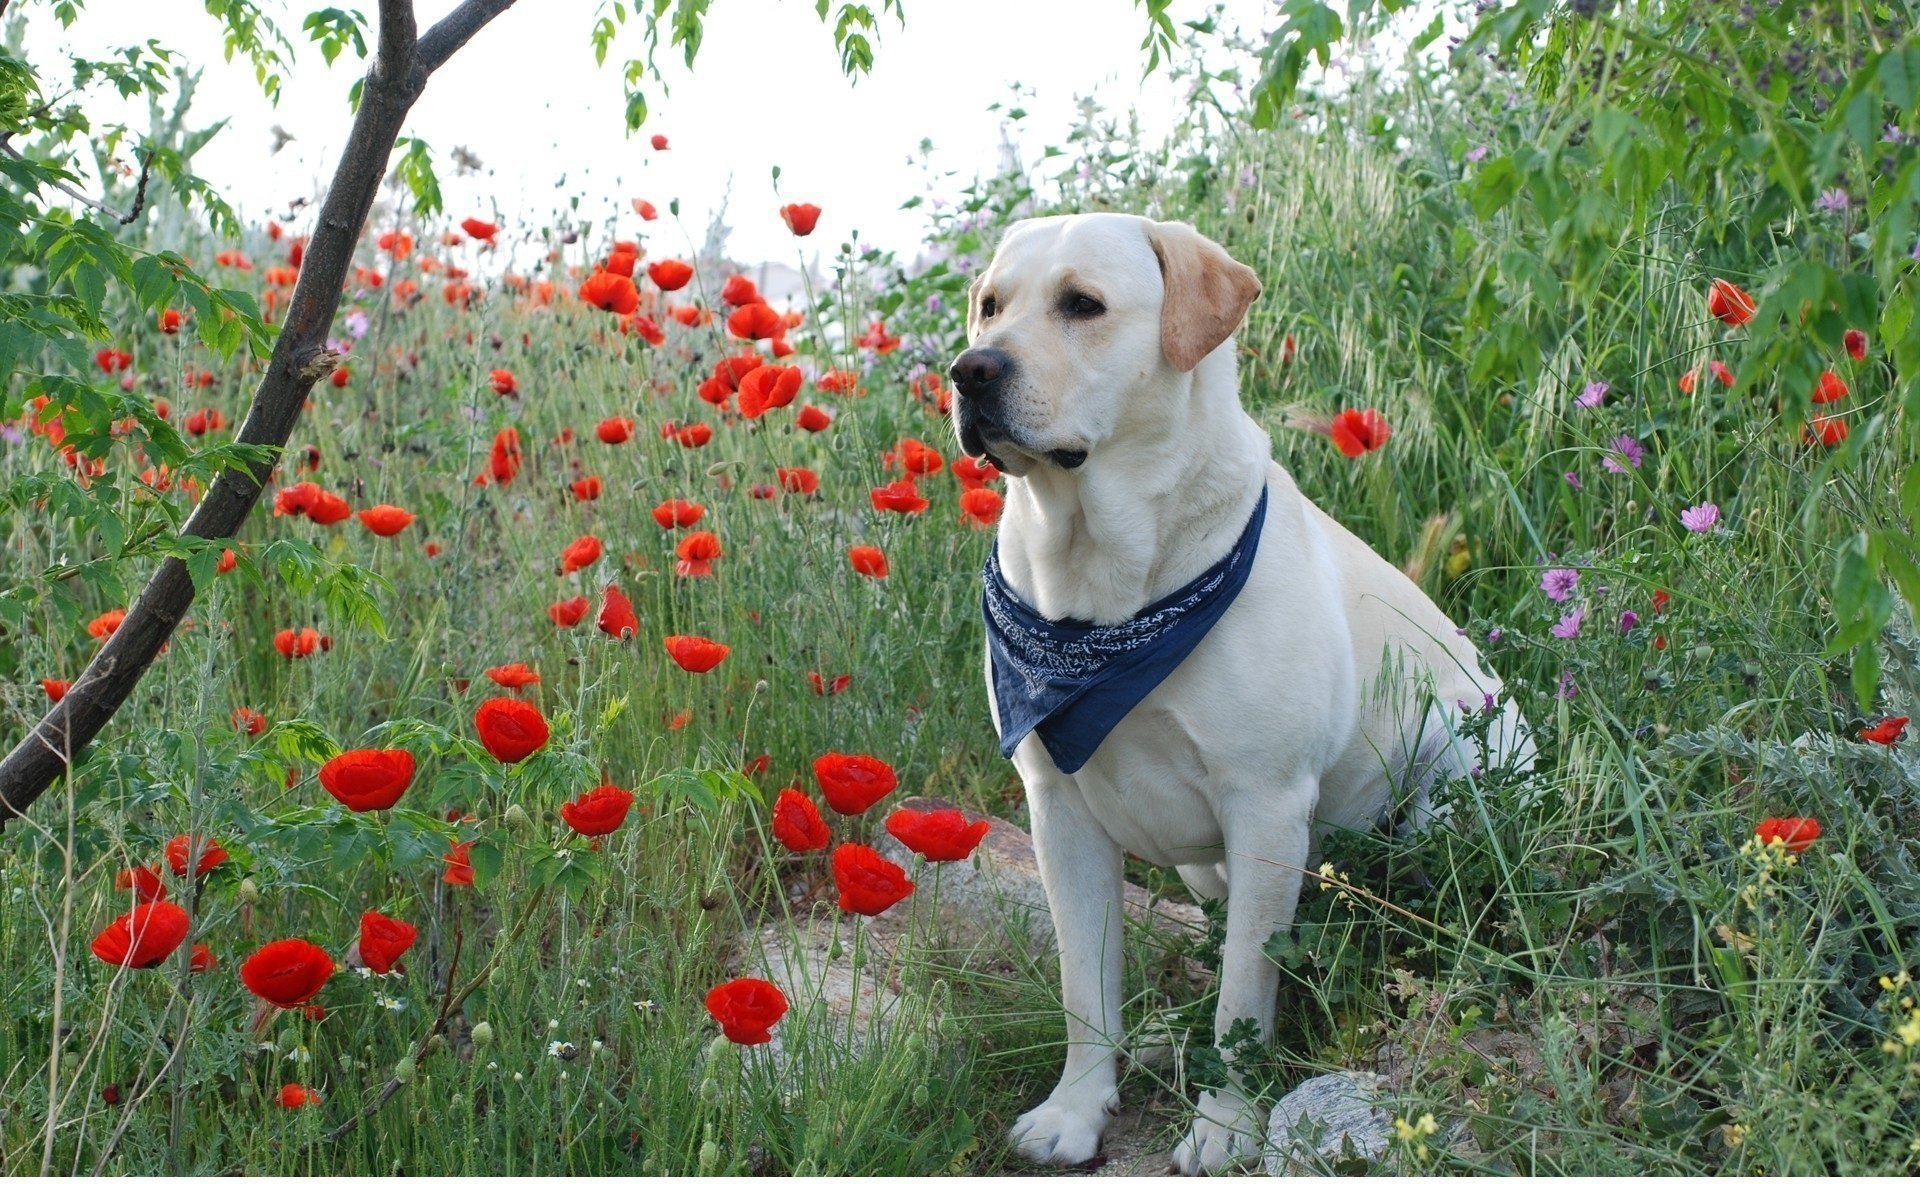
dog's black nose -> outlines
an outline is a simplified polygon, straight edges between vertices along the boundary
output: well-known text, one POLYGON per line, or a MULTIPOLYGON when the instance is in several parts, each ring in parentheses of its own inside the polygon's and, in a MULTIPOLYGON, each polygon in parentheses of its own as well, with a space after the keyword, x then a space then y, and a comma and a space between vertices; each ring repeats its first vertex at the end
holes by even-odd
POLYGON ((963 395, 977 396, 991 392, 1012 365, 1006 354, 987 348, 970 348, 957 357, 950 368, 949 374, 953 384, 963 395))

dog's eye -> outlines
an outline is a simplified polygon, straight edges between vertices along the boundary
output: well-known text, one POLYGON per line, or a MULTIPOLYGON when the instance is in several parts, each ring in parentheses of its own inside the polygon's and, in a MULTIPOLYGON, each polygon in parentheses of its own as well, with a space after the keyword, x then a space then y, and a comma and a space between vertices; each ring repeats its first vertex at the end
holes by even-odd
POLYGON ((1067 298, 1065 309, 1068 314, 1075 317, 1092 317, 1100 315, 1106 311, 1104 305, 1093 297, 1076 292, 1067 298))
POLYGON ((997 312, 997 303, 994 297, 989 296, 983 299, 980 304, 980 314, 982 321, 991 318, 997 312))

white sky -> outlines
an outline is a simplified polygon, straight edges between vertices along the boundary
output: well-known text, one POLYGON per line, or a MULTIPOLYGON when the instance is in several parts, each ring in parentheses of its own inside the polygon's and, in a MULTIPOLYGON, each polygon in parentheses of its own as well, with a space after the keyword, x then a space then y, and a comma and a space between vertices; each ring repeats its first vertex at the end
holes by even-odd
MULTIPOLYGON (((850 86, 840 74, 829 28, 815 17, 811 0, 718 0, 694 72, 663 47, 660 61, 673 91, 646 84, 652 115, 638 135, 624 135, 619 63, 643 49, 639 27, 632 22, 597 69, 588 36, 599 0, 520 0, 439 71, 413 111, 407 132, 432 143, 452 224, 470 214, 536 230, 577 196, 583 218, 616 218, 620 236, 642 235, 655 255, 683 254, 700 238, 731 183, 729 252, 741 261, 793 261, 795 246, 780 221, 769 168, 780 165, 783 198, 820 204, 825 214, 807 249, 827 255, 852 236, 913 258, 925 217, 898 206, 914 194, 951 200, 976 173, 991 174, 998 163, 1003 118, 986 106, 1016 100, 1010 85, 1023 84, 1026 160, 1070 131, 1077 97, 1093 94, 1114 111, 1137 108, 1150 137, 1170 129, 1178 99, 1163 70, 1142 85, 1144 16, 1131 0, 906 0, 906 28, 887 16, 879 30, 873 74, 850 86), (922 138, 932 139, 936 168, 959 174, 934 185, 912 159, 922 138), (461 144, 485 162, 484 174, 456 177, 450 151, 461 144), (644 228, 627 202, 638 195, 656 203, 662 219, 644 228), (673 230, 667 202, 678 198, 687 233, 673 230), (646 140, 656 131, 671 138, 670 150, 656 154, 646 140)), ((348 128, 347 89, 365 66, 348 52, 330 70, 298 27, 310 4, 263 3, 297 44, 298 58, 277 110, 264 101, 245 62, 223 62, 219 28, 194 0, 88 0, 80 23, 62 33, 43 4, 31 6, 27 53, 49 76, 63 50, 99 54, 109 47, 153 36, 205 71, 191 116, 199 126, 227 114, 231 122, 195 160, 195 167, 252 221, 265 220, 292 198, 319 194, 348 128), (297 139, 269 158, 275 123, 297 139)), ((1227 0, 1228 20, 1258 33, 1271 8, 1254 0, 1227 0)), ((454 6, 451 0, 421 0, 421 29, 454 6)), ((1201 19, 1208 4, 1175 0, 1175 20, 1201 19)), ((374 0, 358 0, 371 20, 374 0)))

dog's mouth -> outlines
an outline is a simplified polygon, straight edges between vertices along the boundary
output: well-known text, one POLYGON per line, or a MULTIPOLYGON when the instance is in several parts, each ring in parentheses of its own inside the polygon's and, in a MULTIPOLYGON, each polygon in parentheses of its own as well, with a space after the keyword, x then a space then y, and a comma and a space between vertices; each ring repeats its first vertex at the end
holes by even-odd
POLYGON ((1015 450, 1023 457, 1043 458, 1068 471, 1075 470, 1084 464, 1088 456, 1087 450, 1062 448, 1041 451, 1028 448, 1003 425, 996 421, 971 413, 964 413, 957 430, 963 452, 989 463, 1003 471, 1008 471, 1007 462, 993 451, 992 446, 1015 450))

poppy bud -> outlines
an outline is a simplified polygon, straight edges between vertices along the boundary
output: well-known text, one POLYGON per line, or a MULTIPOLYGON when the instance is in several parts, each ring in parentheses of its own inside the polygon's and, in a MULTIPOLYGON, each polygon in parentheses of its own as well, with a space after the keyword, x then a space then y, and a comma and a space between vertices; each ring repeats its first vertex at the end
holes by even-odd
POLYGON ((393 1072, 393 1078, 401 1084, 409 1084, 414 1080, 416 1070, 414 1060, 410 1055, 402 1058, 396 1065, 393 1072))
POLYGON ((289 1025, 284 1027, 276 1042, 280 1050, 290 1052, 299 1048, 303 1032, 297 1026, 289 1025))
POLYGON ((261 897, 260 887, 250 878, 252 877, 242 878, 237 890, 239 898, 243 903, 251 904, 259 901, 261 897))
MULTIPOLYGON (((503 813, 503 819, 508 826, 518 831, 524 832, 532 827, 531 818, 519 803, 514 803, 503 813)), ((475 1032, 477 1034, 477 1026, 475 1032)))
POLYGON ((484 1020, 475 1024, 470 1031, 470 1036, 473 1044, 479 1048, 484 1048, 492 1044, 495 1032, 489 1022, 484 1020))
POLYGON ((720 1151, 717 1143, 710 1140, 702 1143, 699 1152, 699 1164, 702 1172, 710 1172, 716 1168, 720 1157, 720 1151))

